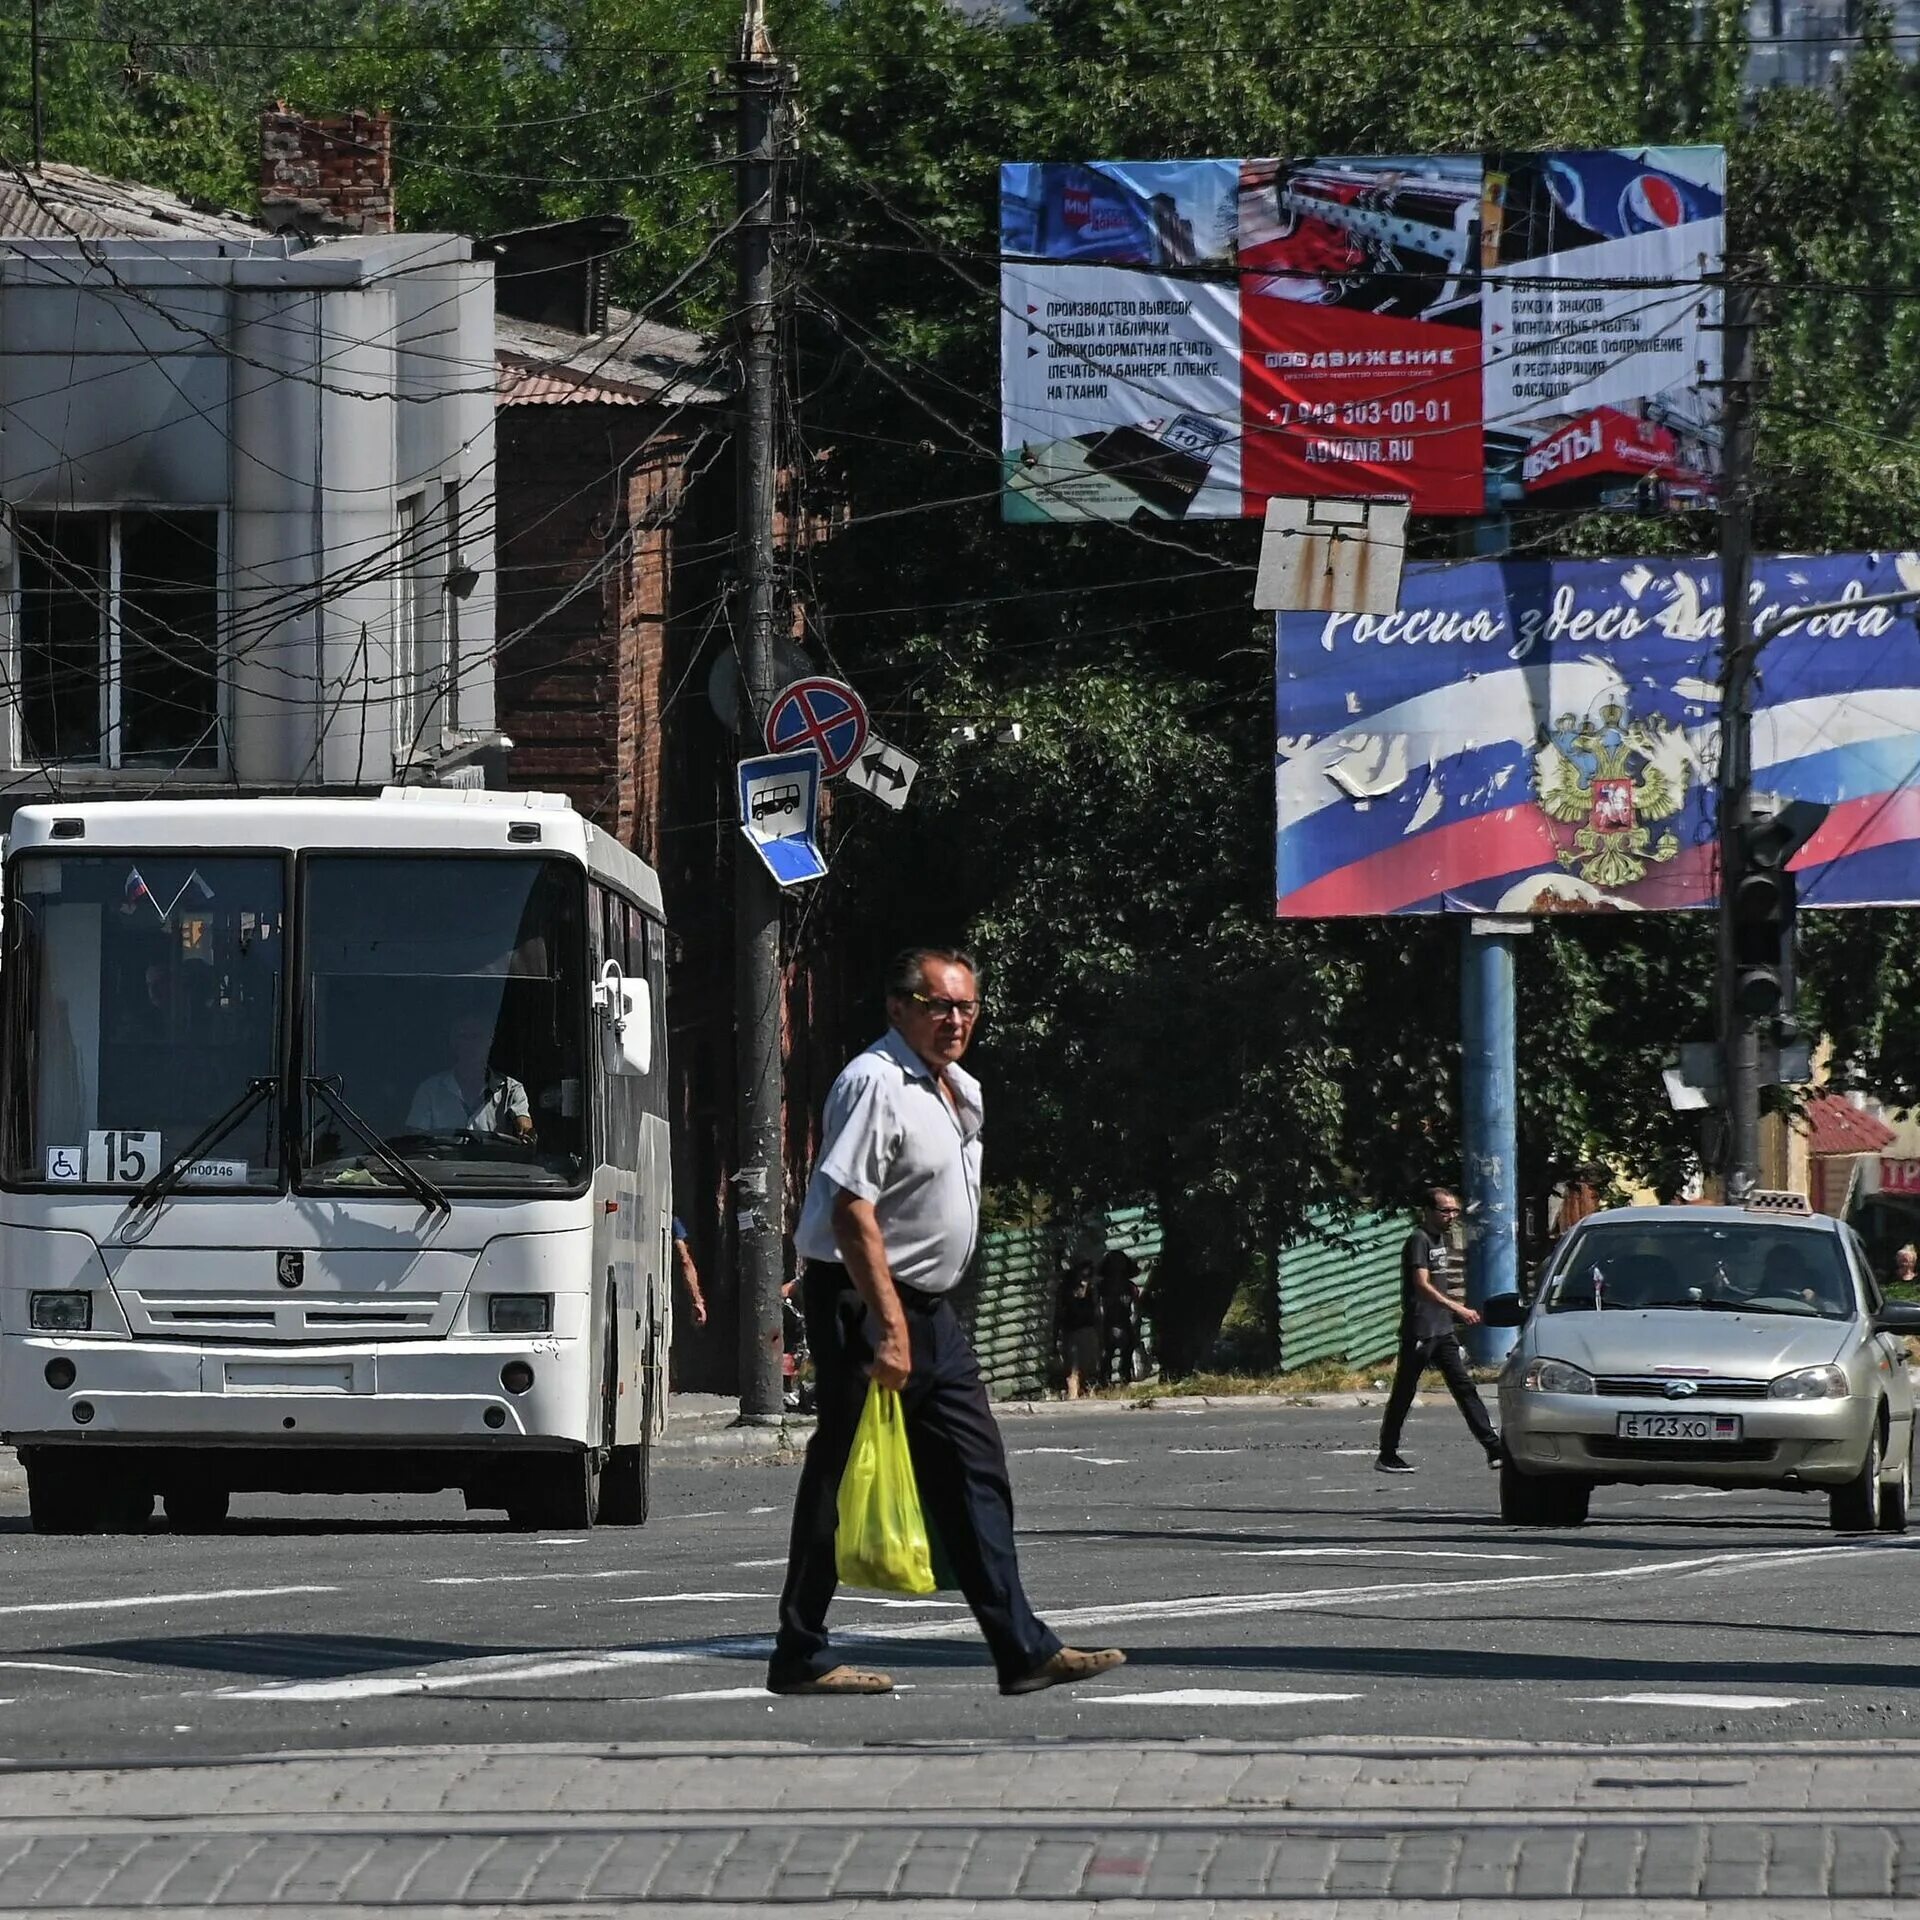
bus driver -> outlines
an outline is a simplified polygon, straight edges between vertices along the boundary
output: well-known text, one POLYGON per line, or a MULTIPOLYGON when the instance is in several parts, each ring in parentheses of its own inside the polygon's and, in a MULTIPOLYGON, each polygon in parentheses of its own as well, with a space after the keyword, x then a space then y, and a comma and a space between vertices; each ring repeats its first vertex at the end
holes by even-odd
POLYGON ((527 1094, 521 1082, 492 1068, 489 1063, 494 1024, 482 1015, 457 1015, 448 1030, 452 1067, 423 1081, 414 1093, 406 1123, 410 1132, 503 1135, 530 1140, 534 1131, 527 1094))

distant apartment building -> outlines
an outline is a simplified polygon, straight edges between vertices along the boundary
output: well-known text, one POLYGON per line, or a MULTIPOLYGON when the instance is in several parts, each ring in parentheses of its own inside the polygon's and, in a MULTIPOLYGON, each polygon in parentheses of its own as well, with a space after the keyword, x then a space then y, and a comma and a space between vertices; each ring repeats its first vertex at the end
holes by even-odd
MULTIPOLYGON (((1823 88, 1833 84, 1862 44, 1871 9, 1867 0, 1749 0, 1746 23, 1750 46, 1747 80, 1754 90, 1785 86, 1823 88)), ((1888 0, 1885 22, 1902 57, 1910 61, 1920 56, 1920 0, 1888 0)))

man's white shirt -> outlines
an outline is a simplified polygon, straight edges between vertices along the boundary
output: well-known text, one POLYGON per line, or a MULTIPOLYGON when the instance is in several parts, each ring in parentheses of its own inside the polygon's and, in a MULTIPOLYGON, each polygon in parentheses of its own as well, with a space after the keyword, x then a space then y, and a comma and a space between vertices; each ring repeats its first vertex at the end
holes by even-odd
POLYGON ((531 1117, 525 1088, 512 1077, 489 1069, 483 1094, 477 1104, 469 1103, 454 1072, 449 1069, 422 1082, 413 1096, 406 1123, 408 1130, 417 1132, 518 1133, 518 1120, 531 1117))
POLYGON ((971 1259, 977 1235, 981 1184, 982 1095, 979 1083, 954 1063, 943 1071, 954 1101, 945 1098, 930 1069, 896 1030, 891 1030, 842 1069, 825 1100, 822 1141, 796 1234, 796 1249, 804 1259, 845 1263, 834 1233, 832 1210, 840 1190, 873 1204, 894 1280, 925 1292, 942 1293, 957 1287, 971 1259))

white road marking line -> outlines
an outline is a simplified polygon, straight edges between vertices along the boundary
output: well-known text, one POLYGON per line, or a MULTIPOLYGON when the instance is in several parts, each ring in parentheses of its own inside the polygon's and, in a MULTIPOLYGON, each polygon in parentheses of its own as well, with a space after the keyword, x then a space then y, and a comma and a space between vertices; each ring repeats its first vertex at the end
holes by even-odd
POLYGON ((1700 1489, 1658 1494, 1657 1498, 1663 1501, 1682 1501, 1733 1497, 1734 1489, 1700 1489))
POLYGON ((537 1538, 532 1544, 543 1547, 572 1546, 585 1544, 585 1537, 550 1537, 548 1538, 537 1538))
POLYGON ((782 1510, 771 1506, 757 1506, 746 1510, 749 1516, 758 1516, 771 1514, 782 1510))
POLYGON ((736 1568, 742 1570, 756 1570, 787 1566, 787 1556, 782 1556, 738 1561, 733 1563, 736 1568))
POLYGON ((1347 1457, 1376 1458, 1379 1449, 1370 1447, 1353 1448, 1327 1449, 1322 1450, 1323 1457, 1347 1457))
POLYGON ((1206 1447, 1169 1448, 1165 1451, 1171 1456, 1226 1455, 1241 1454, 1245 1449, 1234 1447, 1206 1447))
POLYGON ((1363 1697, 1358 1693, 1249 1689, 1205 1688, 1178 1688, 1169 1690, 1122 1693, 1103 1692, 1081 1696, 1086 1703, 1144 1705, 1175 1707, 1261 1707, 1351 1701, 1363 1697))
POLYGON ((73 1601, 20 1603, 0 1605, 0 1616, 36 1615, 149 1608, 168 1605, 333 1594, 341 1589, 332 1585, 295 1585, 287 1586, 170 1593, 116 1597, 95 1597, 73 1601))
POLYGON ((129 1677, 124 1669, 77 1663, 6 1658, 0 1660, 0 1669, 12 1669, 80 1674, 98 1677, 129 1677))
MULTIPOLYGON (((644 1569, 627 1566, 614 1568, 546 1570, 534 1572, 460 1576, 430 1576, 423 1584, 465 1587, 496 1584, 520 1584, 569 1581, 639 1580, 646 1577, 644 1569)), ((785 1564, 784 1560, 765 1564, 785 1564)))
MULTIPOLYGON (((930 1608, 953 1609, 965 1607, 965 1603, 928 1596, 892 1596, 842 1591, 836 1595, 836 1604, 854 1604, 893 1608, 926 1609, 930 1608)), ((770 1600, 776 1596, 764 1596, 770 1600)))
POLYGON ((1325 1558, 1405 1558, 1508 1562, 1536 1562, 1545 1558, 1544 1554, 1519 1552, 1489 1552, 1412 1546, 1400 1547, 1329 1546, 1320 1546, 1225 1550, 1227 1557, 1325 1558))
POLYGON ((559 1650, 543 1656, 503 1655, 451 1661, 413 1670, 212 1690, 218 1698, 239 1700, 342 1701, 395 1697, 575 1676, 630 1667, 694 1664, 706 1658, 765 1657, 772 1651, 772 1636, 740 1636, 722 1640, 594 1650, 559 1650))
POLYGON ((637 1604, 706 1603, 748 1601, 770 1605, 778 1598, 774 1594, 733 1590, 723 1590, 659 1595, 623 1595, 610 1597, 607 1604, 637 1604))
POLYGON ((773 1698, 764 1685, 696 1690, 657 1696, 647 1696, 634 1703, 642 1705, 773 1698))
MULTIPOLYGON (((1743 1571, 1756 1566, 1778 1567, 1823 1556, 1896 1553, 1920 1549, 1920 1539, 1893 1544, 1827 1545, 1815 1548, 1738 1550, 1608 1568, 1459 1580, 1393 1582, 1281 1592, 1206 1594, 1049 1611, 1049 1623, 1056 1627, 1103 1627, 1170 1620, 1255 1615, 1310 1609, 1333 1603, 1366 1604, 1608 1581, 1641 1581, 1743 1571)), ((941 1621, 870 1627, 871 1636, 890 1639, 953 1638, 971 1630, 971 1624, 941 1621)))
POLYGON ((1576 1703, 1688 1707, 1745 1711, 1789 1708, 1809 1703, 1807 1697, 1683 1692, 1639 1692, 1609 1696, 1573 1696, 1576 1703))
POLYGON ((1130 1464, 1127 1459, 1099 1456, 1084 1448, 1054 1447, 1040 1447, 1018 1448, 1011 1450, 1016 1455, 1050 1455, 1067 1457, 1082 1463, 1103 1466, 1130 1464))

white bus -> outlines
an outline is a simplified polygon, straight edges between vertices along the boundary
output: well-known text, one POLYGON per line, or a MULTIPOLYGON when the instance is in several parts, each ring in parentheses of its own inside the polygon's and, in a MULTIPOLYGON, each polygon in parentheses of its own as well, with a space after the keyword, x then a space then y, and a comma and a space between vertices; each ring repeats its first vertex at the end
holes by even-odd
POLYGON ((144 1527, 158 1497, 177 1531, 219 1526, 234 1492, 457 1491, 523 1526, 574 1528, 645 1520, 652 1440, 665 1427, 671 1218, 662 899, 654 871, 553 796, 390 788, 381 798, 31 805, 15 815, 7 851, 0 1005, 0 1431, 21 1453, 37 1531, 119 1531, 144 1527))

